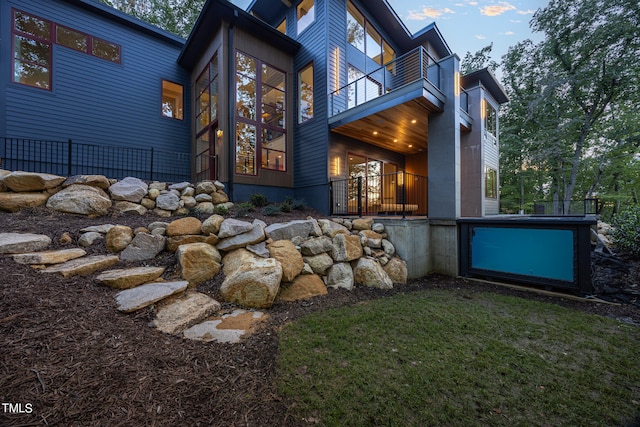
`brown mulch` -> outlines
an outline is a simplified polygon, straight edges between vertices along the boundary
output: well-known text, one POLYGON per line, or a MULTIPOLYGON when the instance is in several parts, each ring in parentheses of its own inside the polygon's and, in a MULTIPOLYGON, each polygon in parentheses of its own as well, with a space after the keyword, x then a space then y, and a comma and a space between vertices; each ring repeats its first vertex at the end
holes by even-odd
MULTIPOLYGON (((94 276, 65 278, 41 274, 30 267, 15 263, 9 256, 0 256, 0 402, 21 404, 22 414, 9 414, 4 405, 0 412, 0 426, 80 425, 137 426, 284 426, 306 425, 303 421, 294 417, 289 410, 291 402, 277 393, 278 333, 285 324, 308 313, 399 293, 435 288, 444 288, 466 293, 489 291, 531 298, 640 324, 640 308, 633 304, 615 305, 580 301, 519 291, 491 284, 433 275, 387 291, 358 287, 353 292, 330 289, 328 295, 299 303, 277 303, 269 310, 270 319, 260 330, 237 344, 202 343, 160 333, 147 325, 154 316, 151 309, 132 314, 122 314, 115 309, 114 290, 94 283, 94 276)), ((76 240, 82 227, 107 223, 128 225, 134 228, 162 219, 151 215, 139 217, 114 215, 93 219, 79 216, 54 213, 41 209, 30 209, 16 214, 0 213, 0 232, 29 232, 46 234, 52 238, 54 247, 62 247, 58 239, 66 231, 76 240)), ((270 224, 318 214, 309 210, 290 214, 261 218, 270 224)), ((198 289, 215 297, 221 280, 220 275, 198 289)), ((173 254, 165 254, 149 264, 174 266, 173 254)), ((105 253, 104 244, 90 248, 91 253, 105 253)), ((251 212, 248 220, 260 215, 251 212)))

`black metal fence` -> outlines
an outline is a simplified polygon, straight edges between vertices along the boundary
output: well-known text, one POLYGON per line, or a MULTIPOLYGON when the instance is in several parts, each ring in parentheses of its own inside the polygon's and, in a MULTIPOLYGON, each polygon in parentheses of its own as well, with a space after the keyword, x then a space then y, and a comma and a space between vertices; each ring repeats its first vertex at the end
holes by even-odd
POLYGON ((152 148, 146 149, 121 146, 98 145, 72 142, 72 140, 58 141, 16 138, 0 138, 0 145, 1 168, 8 170, 18 170, 32 172, 47 173, 66 176, 86 174, 96 174, 118 179, 131 176, 147 180, 157 180, 169 182, 187 181, 191 179, 190 171, 191 157, 189 153, 163 151, 152 148))
POLYGON ((428 181, 427 177, 401 171, 396 173, 354 177, 346 179, 333 180, 329 184, 331 211, 331 215, 401 215, 404 219, 407 215, 414 216, 427 216, 427 201, 428 181))
POLYGON ((569 202, 568 209, 566 209, 563 202, 561 201, 555 203, 550 201, 540 201, 534 202, 534 215, 561 216, 573 216, 596 215, 600 214, 601 205, 598 198, 588 198, 581 200, 573 200, 569 202))

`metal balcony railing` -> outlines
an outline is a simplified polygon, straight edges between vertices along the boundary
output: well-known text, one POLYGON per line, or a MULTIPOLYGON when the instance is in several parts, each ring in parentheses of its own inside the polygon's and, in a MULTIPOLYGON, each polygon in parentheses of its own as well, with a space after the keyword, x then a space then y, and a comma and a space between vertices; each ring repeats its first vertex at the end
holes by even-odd
POLYGON ((420 80, 426 80, 432 83, 436 88, 440 89, 440 65, 424 47, 419 47, 407 53, 329 94, 329 115, 333 116, 348 110, 383 95, 394 91, 404 86, 420 80))

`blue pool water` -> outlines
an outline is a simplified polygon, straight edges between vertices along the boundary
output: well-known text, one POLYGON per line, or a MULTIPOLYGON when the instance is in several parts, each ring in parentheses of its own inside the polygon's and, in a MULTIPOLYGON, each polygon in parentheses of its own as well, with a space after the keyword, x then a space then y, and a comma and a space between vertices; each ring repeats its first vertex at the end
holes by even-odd
POLYGON ((574 260, 574 234, 572 230, 511 228, 489 227, 474 227, 471 245, 471 268, 486 270, 566 281, 573 281, 575 269, 574 260))

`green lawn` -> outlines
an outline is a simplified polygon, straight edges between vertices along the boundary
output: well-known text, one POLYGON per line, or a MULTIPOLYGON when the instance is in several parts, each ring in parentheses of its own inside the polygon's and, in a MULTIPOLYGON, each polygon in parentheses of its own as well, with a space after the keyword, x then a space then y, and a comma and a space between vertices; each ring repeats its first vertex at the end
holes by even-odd
POLYGON ((640 415, 640 328, 550 304, 493 294, 435 290, 401 295, 310 315, 287 326, 280 337, 279 390, 293 400, 290 416, 320 425, 337 426, 482 426, 488 425, 523 426, 603 426, 628 425, 640 415))

